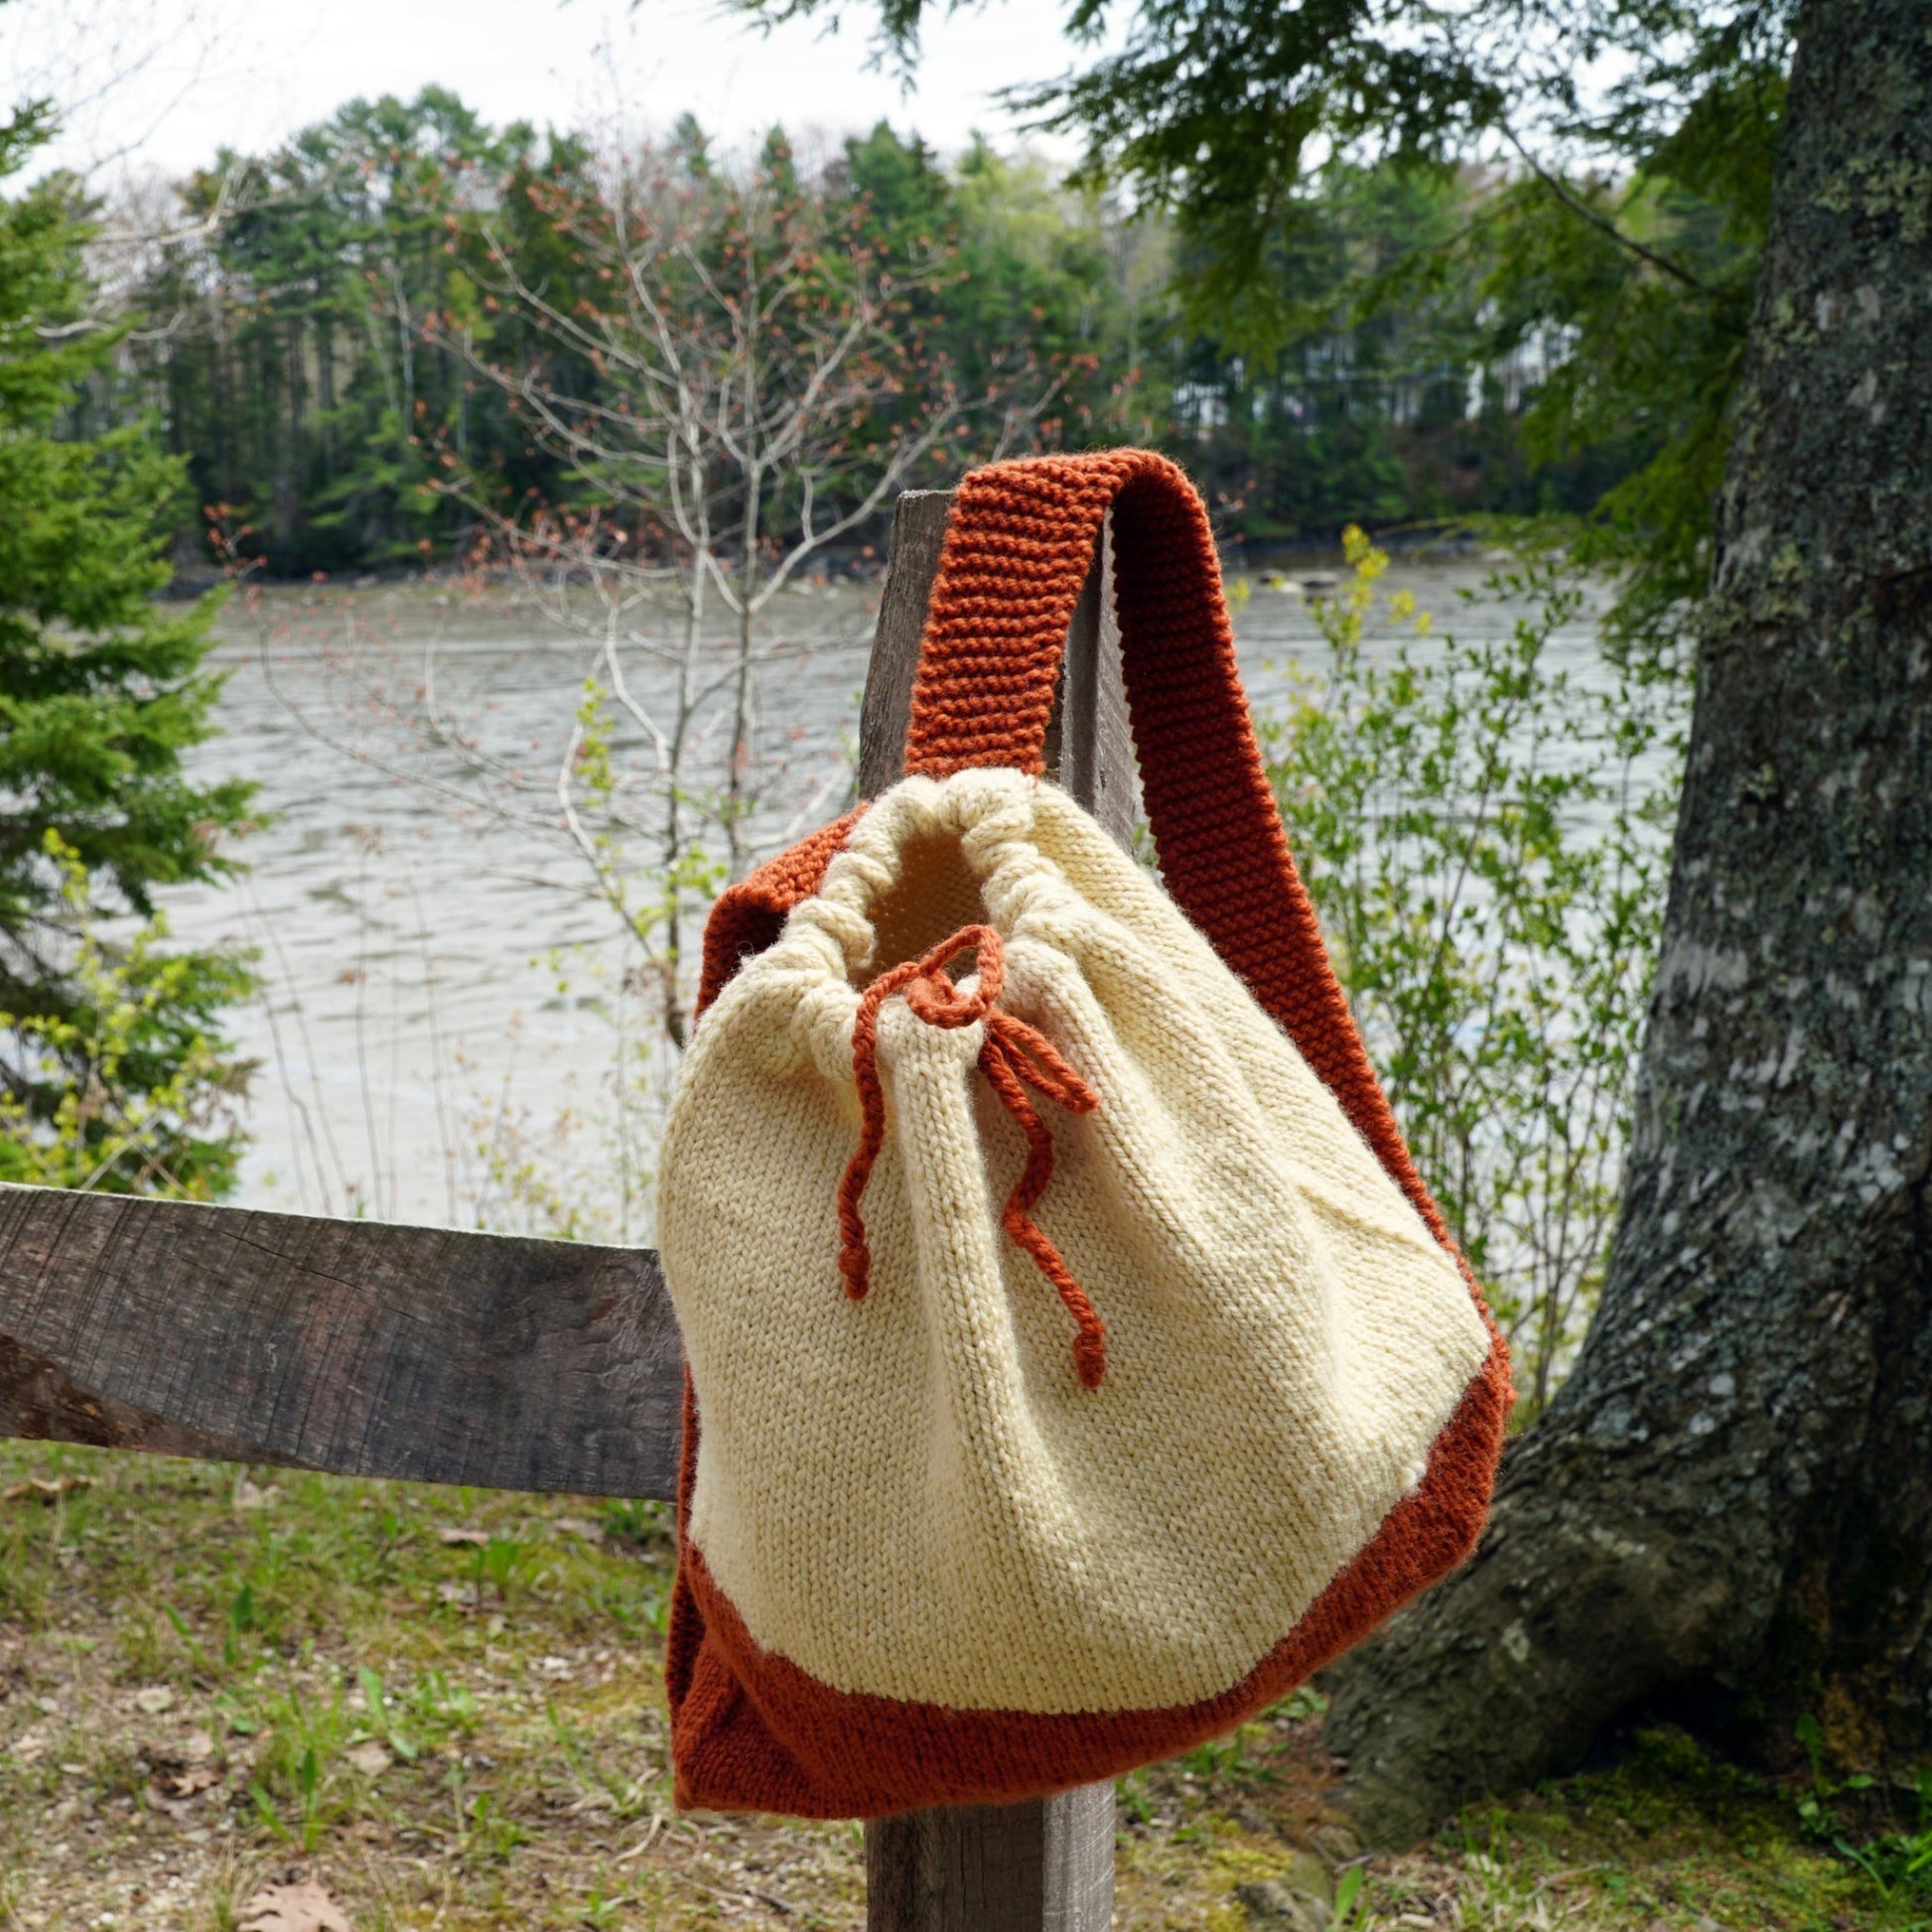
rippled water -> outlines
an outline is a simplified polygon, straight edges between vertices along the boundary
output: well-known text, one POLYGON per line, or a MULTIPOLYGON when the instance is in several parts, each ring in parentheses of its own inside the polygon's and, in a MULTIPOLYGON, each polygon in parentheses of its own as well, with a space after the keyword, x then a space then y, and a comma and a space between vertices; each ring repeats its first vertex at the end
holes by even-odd
MULTIPOLYGON (((199 770, 254 778, 273 821, 245 844, 250 876, 237 886, 177 892, 166 900, 178 936, 200 943, 224 938, 259 948, 264 997, 236 1016, 236 1035, 258 1061, 240 1200, 250 1204, 454 1224, 542 1225, 579 1209, 584 1232, 642 1238, 647 1225, 618 1212, 617 1166, 642 1167, 648 1144, 621 1156, 611 1138, 612 1000, 620 961, 612 912, 586 891, 587 871, 561 834, 554 780, 596 648, 527 613, 419 583, 357 590, 276 591, 222 614, 217 663, 229 674, 219 713, 223 735, 197 755, 199 770), (425 722, 427 687, 444 730, 440 744, 425 722)), ((773 625, 791 652, 764 672, 759 738, 768 774, 757 832, 768 845, 840 808, 874 614, 873 592, 837 584, 783 599, 773 625)), ((1258 710, 1280 703, 1293 667, 1320 663, 1319 637, 1300 598, 1258 585, 1236 616, 1243 663, 1258 710)), ((1476 565, 1399 567, 1388 579, 1466 636, 1505 629, 1518 614, 1506 605, 1457 602, 1481 577, 1476 565)), ((1554 639, 1554 654, 1587 678, 1594 675, 1593 625, 1584 620, 1554 639)), ((634 692, 647 706, 662 694, 657 678, 636 666, 634 692)))

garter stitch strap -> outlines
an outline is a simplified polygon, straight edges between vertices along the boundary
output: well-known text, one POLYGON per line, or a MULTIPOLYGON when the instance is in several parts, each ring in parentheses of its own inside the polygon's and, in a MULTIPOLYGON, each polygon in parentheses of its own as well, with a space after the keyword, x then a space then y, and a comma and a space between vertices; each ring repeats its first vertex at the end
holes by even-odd
POLYGON ((1212 535, 1203 503, 1177 465, 1153 452, 1125 451, 1017 460, 972 472, 962 481, 924 627, 904 768, 939 779, 969 765, 1002 765, 1038 775, 1065 638, 1108 509, 1113 511, 1116 600, 1125 679, 1146 810, 1169 894, 1301 1051, 1443 1244, 1453 1248, 1447 1227, 1414 1167, 1335 977, 1273 799, 1240 678, 1212 535))

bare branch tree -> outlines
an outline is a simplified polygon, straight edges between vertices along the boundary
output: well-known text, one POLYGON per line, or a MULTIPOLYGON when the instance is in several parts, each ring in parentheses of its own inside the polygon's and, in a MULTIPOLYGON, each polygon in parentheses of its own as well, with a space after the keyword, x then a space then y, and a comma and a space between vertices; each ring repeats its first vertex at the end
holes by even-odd
MULTIPOLYGON (((560 627, 597 643, 597 665, 557 779, 556 805, 600 891, 641 946, 667 1041, 683 1044, 689 927, 723 879, 743 876, 760 844, 754 827, 769 766, 756 744, 759 671, 800 646, 771 625, 772 602, 829 548, 862 534, 945 440, 963 434, 968 409, 909 298, 941 265, 883 261, 866 239, 862 208, 824 194, 775 143, 754 166, 724 169, 680 152, 643 148, 524 186, 531 214, 554 240, 540 277, 502 220, 484 224, 479 311, 430 325, 483 376, 506 391, 537 444, 561 463, 581 497, 575 505, 504 501, 495 482, 449 461, 450 486, 475 507, 484 535, 478 555, 560 627), (649 826, 652 890, 640 903, 622 832, 649 826), (609 755, 618 724, 635 732, 644 751, 642 776, 621 772, 609 755), (652 669, 648 698, 625 663, 652 669)), ((995 412, 1002 446, 1024 433, 1054 393, 1051 383, 1016 381, 995 412)))

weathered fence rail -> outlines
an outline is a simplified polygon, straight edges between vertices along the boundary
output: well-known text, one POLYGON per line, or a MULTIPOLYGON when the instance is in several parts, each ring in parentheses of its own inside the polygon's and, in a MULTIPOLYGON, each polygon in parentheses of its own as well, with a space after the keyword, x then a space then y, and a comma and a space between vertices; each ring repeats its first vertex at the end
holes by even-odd
POLYGON ((0 1189, 0 1434, 500 1489, 665 1497, 675 1486, 682 1372, 677 1329, 652 1252, 41 1189, 0 1189))
MULTIPOLYGON (((652 1252, 36 1188, 0 1187, 0 1436, 501 1489, 668 1498, 674 1493, 682 1368, 678 1328, 652 1252)), ((866 1830, 870 1932, 1099 1932, 1112 1921, 1114 1816, 1110 1784, 1017 1806, 937 1809, 874 1822, 866 1830)), ((1049 754, 1058 777, 1125 843, 1139 809, 1117 641, 1105 604, 1105 539, 1073 622, 1049 754)), ((860 790, 874 796, 899 773, 919 638, 951 500, 947 492, 908 492, 899 499, 861 723, 860 790)))

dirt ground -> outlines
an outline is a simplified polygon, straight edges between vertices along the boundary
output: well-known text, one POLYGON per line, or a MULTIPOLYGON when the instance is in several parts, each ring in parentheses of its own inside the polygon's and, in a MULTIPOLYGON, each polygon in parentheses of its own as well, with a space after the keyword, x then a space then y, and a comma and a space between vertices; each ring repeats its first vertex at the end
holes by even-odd
MULTIPOLYGON (((6 1443, 0 1466, 0 1928, 152 1928, 154 1932, 469 1932, 469 1928, 859 1928, 864 1920, 861 1829, 673 1812, 658 1666, 672 1552, 659 1506, 435 1489, 6 1443)), ((1329 1807, 1317 1697, 1302 1694, 1233 1738, 1121 1781, 1117 1927, 1134 1931, 1319 1932, 1319 1928, 1805 1932, 1932 1923, 1932 1903, 1802 1832, 1792 1795, 1713 1766, 1683 1738, 1644 1738, 1617 1768, 1466 1817, 1447 1839, 1404 1858, 1367 1860, 1329 1807)))

